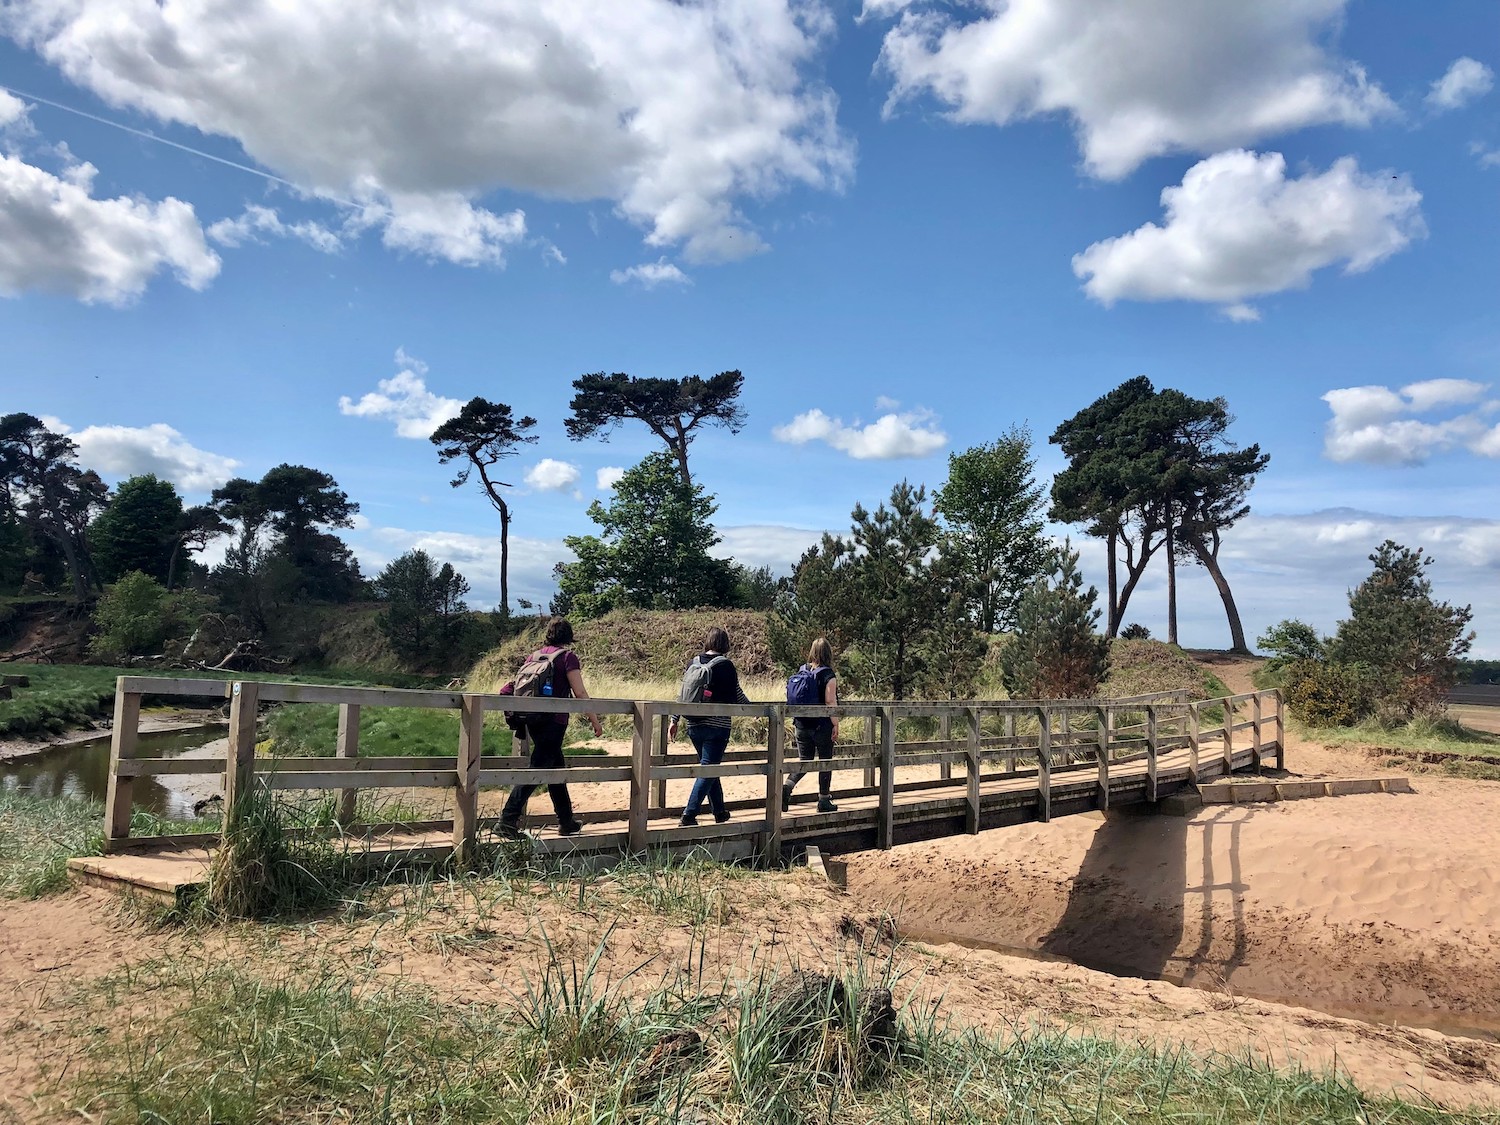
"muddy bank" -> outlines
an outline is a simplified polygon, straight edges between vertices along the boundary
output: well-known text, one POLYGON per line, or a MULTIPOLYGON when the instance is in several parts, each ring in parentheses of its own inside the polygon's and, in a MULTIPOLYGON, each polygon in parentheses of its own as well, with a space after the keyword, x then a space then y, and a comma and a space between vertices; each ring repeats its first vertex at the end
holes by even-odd
POLYGON ((1217 992, 1490 1036, 1500 1030, 1500 827, 1500 787, 1474 782, 1422 780, 1413 795, 1367 795, 1255 806, 1209 807, 1190 818, 1077 817, 849 858, 848 890, 862 902, 886 906, 909 932, 1031 951, 1111 972, 1183 983, 1217 992))

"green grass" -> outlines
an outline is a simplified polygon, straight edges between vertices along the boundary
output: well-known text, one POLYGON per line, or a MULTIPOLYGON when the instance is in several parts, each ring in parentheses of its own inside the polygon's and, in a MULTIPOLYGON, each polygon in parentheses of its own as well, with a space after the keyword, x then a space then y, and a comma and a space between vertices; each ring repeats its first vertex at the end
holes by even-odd
MULTIPOLYGON (((365 708, 361 708, 359 749, 362 756, 450 756, 458 753, 459 717, 455 711, 420 708, 365 708)), ((339 710, 336 705, 300 704, 278 707, 268 715, 263 736, 271 741, 270 753, 279 756, 330 756, 335 753, 339 710)), ((510 754, 512 739, 499 714, 486 715, 482 751, 487 755, 510 754)))
POLYGON ((79 1074, 69 1076, 67 1102, 90 1120, 182 1125, 320 1121, 475 1123, 675 1122, 984 1123, 1098 1122, 1424 1125, 1487 1119, 1363 1093, 1336 1075, 1270 1068, 1251 1058, 1211 1057, 1047 1029, 1011 1027, 994 1034, 950 1025, 931 1007, 905 1015, 892 1039, 871 1042, 858 1031, 861 1000, 889 982, 887 965, 858 961, 835 974, 843 995, 790 1004, 778 995, 776 977, 759 976, 737 988, 662 988, 631 998, 617 981, 602 978, 597 951, 581 960, 554 955, 504 1003, 444 1003, 425 991, 400 985, 373 992, 327 971, 302 980, 283 970, 263 979, 236 965, 190 968, 163 962, 115 974, 91 988, 82 1000, 119 1014, 125 1030, 95 1036, 79 1074))

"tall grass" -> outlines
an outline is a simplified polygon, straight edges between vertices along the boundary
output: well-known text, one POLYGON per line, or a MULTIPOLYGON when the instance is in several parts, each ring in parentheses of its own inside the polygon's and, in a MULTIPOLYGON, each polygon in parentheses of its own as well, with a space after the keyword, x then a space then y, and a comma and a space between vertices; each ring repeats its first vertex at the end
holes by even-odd
MULTIPOLYGON (((458 751, 459 718, 455 711, 422 708, 364 707, 360 710, 359 751, 362 756, 452 756, 458 751)), ((265 736, 271 742, 270 754, 284 756, 331 756, 336 752, 339 708, 335 705, 309 704, 286 704, 273 709, 265 719, 265 736)), ((499 714, 486 715, 483 744, 485 755, 509 754, 512 736, 499 714)))

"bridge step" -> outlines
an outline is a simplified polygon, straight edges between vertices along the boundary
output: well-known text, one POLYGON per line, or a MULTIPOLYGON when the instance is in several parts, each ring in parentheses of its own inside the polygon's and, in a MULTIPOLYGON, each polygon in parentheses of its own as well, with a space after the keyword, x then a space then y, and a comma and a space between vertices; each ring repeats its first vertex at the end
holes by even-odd
POLYGON ((1382 778, 1284 782, 1220 782, 1200 785, 1199 795, 1204 804, 1231 804, 1278 801, 1374 793, 1412 793, 1411 778, 1402 775, 1382 778))

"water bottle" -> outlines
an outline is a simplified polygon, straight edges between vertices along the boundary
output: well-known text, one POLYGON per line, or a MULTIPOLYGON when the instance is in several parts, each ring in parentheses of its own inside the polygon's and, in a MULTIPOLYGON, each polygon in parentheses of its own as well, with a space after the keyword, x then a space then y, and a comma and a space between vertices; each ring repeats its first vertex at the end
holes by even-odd
POLYGON ((553 686, 549 679, 541 685, 541 696, 550 697, 553 695, 553 686))

